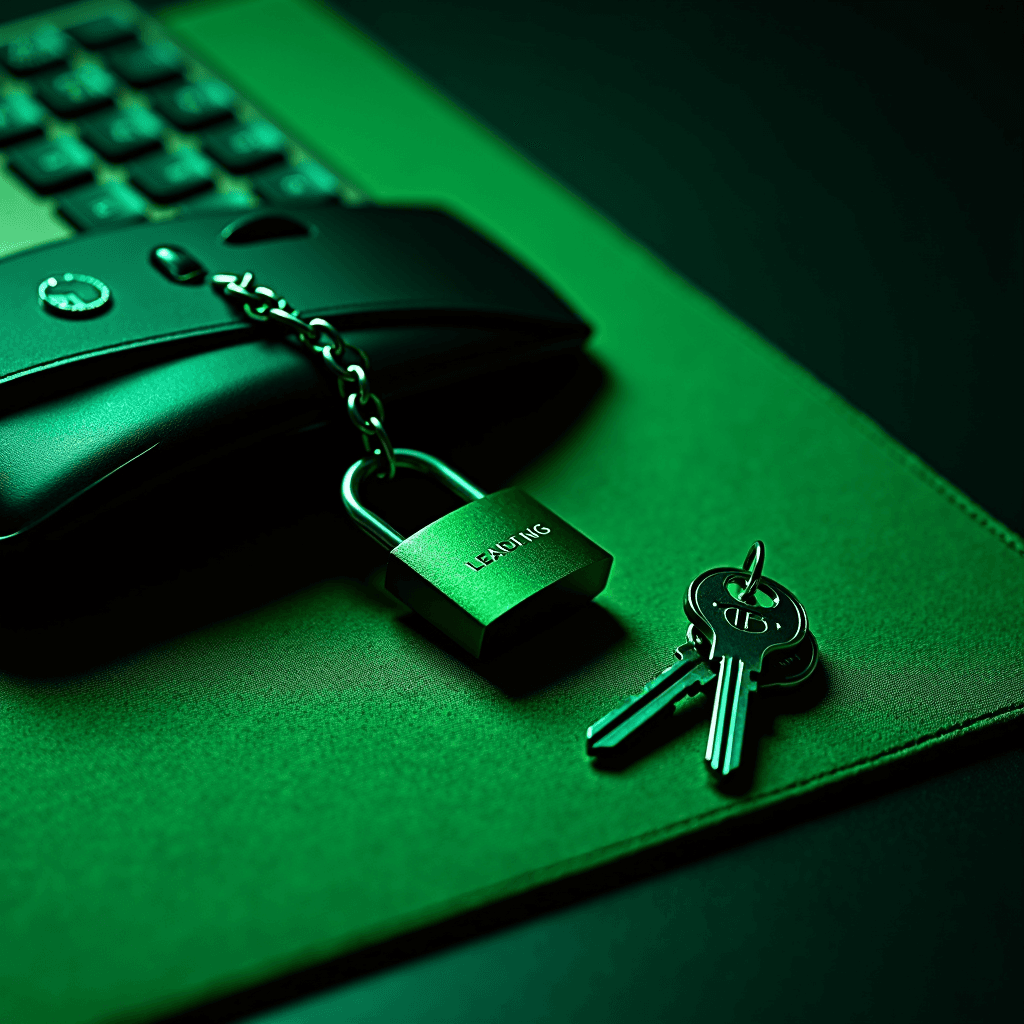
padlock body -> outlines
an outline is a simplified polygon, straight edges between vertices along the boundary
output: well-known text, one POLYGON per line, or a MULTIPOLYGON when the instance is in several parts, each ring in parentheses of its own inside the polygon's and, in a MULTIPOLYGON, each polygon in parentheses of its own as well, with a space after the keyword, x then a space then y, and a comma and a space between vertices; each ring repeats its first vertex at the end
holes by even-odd
POLYGON ((390 552, 385 583, 387 589, 475 656, 485 655, 520 635, 523 631, 553 620, 597 595, 607 583, 613 556, 518 488, 509 488, 468 503, 410 536, 390 552))

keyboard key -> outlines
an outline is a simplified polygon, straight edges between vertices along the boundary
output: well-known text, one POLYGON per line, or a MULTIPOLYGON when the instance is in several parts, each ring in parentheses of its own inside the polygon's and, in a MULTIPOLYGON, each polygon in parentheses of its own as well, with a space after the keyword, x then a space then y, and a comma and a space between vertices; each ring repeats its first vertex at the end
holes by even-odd
POLYGON ((68 31, 79 43, 89 49, 94 50, 133 40, 136 34, 134 26, 128 21, 118 16, 106 16, 72 27, 68 31))
POLYGON ((212 163, 200 153, 184 148, 172 154, 164 153, 141 160, 131 166, 131 180, 156 202, 169 203, 206 189, 212 186, 212 163))
POLYGON ((12 93, 0 102, 0 145, 5 145, 24 139, 41 132, 44 110, 36 101, 29 96, 21 93, 12 93))
POLYGON ((231 116, 235 92, 223 83, 214 79, 201 82, 176 86, 160 90, 153 98, 153 105, 179 129, 192 130, 204 127, 231 116))
POLYGON ((258 193, 271 204, 282 205, 301 205, 321 203, 336 197, 337 179, 321 165, 312 161, 306 161, 298 165, 280 168, 265 172, 253 179, 258 193))
POLYGON ((68 193, 62 200, 59 206, 60 213, 81 230, 89 230, 106 227, 122 226, 143 220, 146 203, 144 198, 128 185, 120 182, 109 182, 103 185, 94 185, 68 193))
POLYGON ((10 71, 18 75, 28 75, 64 63, 70 48, 70 41, 64 33, 52 26, 45 26, 34 32, 18 37, 0 49, 0 58, 10 71))
POLYGON ((145 87, 168 81, 179 76, 183 66, 180 52, 171 43, 158 43, 151 46, 137 47, 111 52, 108 61, 113 70, 132 86, 145 87))
POLYGON ((86 65, 74 70, 62 71, 44 78, 37 83, 36 94, 57 114, 64 117, 74 117, 110 104, 118 86, 115 78, 103 68, 97 65, 86 65))
POLYGON ((159 147, 165 125, 161 118, 145 107, 137 106, 101 113, 83 124, 80 133, 82 138, 106 159, 113 162, 120 162, 159 147))
POLYGON ((267 121, 257 121, 244 125, 234 125, 208 133, 204 138, 204 148, 227 169, 235 173, 245 173, 283 158, 285 142, 284 134, 267 121))
POLYGON ((185 204, 181 207, 181 214, 200 214, 222 212, 229 213, 244 212, 257 208, 260 201, 251 193, 239 190, 231 190, 223 192, 213 192, 185 204))
POLYGON ((10 151, 9 165, 40 193, 48 193, 61 190, 88 180, 92 177, 94 155, 90 149, 77 139, 65 136, 55 139, 23 144, 10 151))

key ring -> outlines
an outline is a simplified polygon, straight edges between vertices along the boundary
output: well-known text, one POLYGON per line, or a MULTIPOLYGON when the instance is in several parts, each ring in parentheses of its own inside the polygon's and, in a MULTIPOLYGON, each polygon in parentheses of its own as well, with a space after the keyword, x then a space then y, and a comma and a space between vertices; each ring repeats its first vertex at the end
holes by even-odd
POLYGON ((765 558, 765 548, 763 542, 758 539, 750 548, 742 566, 744 571, 750 570, 750 576, 737 596, 740 601, 751 602, 760 582, 765 558))

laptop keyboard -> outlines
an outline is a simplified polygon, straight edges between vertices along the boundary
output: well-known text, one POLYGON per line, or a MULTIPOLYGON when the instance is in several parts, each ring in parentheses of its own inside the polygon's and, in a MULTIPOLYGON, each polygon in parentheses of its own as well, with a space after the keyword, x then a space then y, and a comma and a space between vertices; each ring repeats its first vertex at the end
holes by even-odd
POLYGON ((0 25, 0 180, 0 255, 73 232, 112 228, 147 220, 158 221, 190 212, 245 211, 263 204, 296 205, 340 201, 354 206, 368 201, 359 189, 330 171, 231 88, 167 40, 157 22, 127 3, 88 3, 69 6, 23 22, 0 25), (25 225, 39 215, 38 235, 25 225), (18 237, 8 237, 16 221, 18 237))

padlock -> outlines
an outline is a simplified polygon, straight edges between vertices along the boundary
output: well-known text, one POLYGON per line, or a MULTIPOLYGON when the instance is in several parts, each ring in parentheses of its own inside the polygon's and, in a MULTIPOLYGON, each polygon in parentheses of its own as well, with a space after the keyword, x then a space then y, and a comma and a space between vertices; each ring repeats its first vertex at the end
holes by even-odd
POLYGON ((435 457, 412 449, 395 449, 396 466, 428 473, 467 503, 406 538, 362 505, 358 495, 361 481, 378 466, 373 458, 365 458, 349 467, 342 482, 342 501, 360 528, 389 551, 384 587, 476 657, 492 653, 534 625, 552 621, 599 594, 607 583, 613 556, 517 487, 486 494, 435 457))

